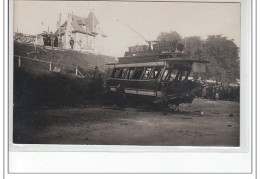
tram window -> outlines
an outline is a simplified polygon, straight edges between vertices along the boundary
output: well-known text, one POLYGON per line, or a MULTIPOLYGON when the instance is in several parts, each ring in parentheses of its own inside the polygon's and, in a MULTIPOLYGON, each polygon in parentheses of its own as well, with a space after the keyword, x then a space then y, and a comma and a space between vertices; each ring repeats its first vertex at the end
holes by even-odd
POLYGON ((118 74, 117 78, 121 78, 123 73, 123 69, 121 69, 118 74))
POLYGON ((152 79, 157 79, 159 76, 162 68, 156 67, 154 67, 153 71, 150 77, 152 79))
POLYGON ((172 70, 171 73, 169 81, 173 81, 176 77, 178 72, 178 70, 172 70))
POLYGON ((142 75, 141 79, 145 80, 149 78, 150 72, 151 74, 152 68, 151 67, 147 67, 142 75))
POLYGON ((178 81, 183 81, 187 78, 188 72, 186 71, 181 71, 178 77, 178 81))
POLYGON ((176 78, 178 70, 168 69, 166 69, 162 77, 162 81, 172 81, 176 78))
POLYGON ((127 76, 129 69, 128 68, 124 68, 122 71, 122 79, 126 79, 127 77, 127 76))
POLYGON ((128 74, 127 78, 130 79, 131 79, 134 73, 135 69, 134 68, 130 68, 128 74))
POLYGON ((132 79, 140 79, 143 73, 144 69, 143 67, 139 68, 136 68, 134 73, 132 77, 132 79))
POLYGON ((113 78, 117 78, 118 75, 121 69, 114 69, 112 74, 111 77, 113 78))
POLYGON ((185 80, 189 79, 188 78, 188 74, 189 76, 188 71, 183 71, 183 74, 182 81, 185 80))
POLYGON ((162 81, 168 81, 169 77, 170 73, 169 75, 169 69, 166 69, 162 77, 162 81))

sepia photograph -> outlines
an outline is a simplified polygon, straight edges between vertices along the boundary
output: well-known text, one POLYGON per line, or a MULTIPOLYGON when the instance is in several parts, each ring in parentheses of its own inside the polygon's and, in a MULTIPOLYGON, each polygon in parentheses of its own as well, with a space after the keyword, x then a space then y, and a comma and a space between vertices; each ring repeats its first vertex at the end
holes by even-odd
POLYGON ((13 101, 12 138, 13 144, 52 144, 75 145, 179 146, 218 147, 240 147, 240 73, 241 39, 241 4, 237 2, 208 2, 106 1, 13 1, 13 27, 12 31, 13 55, 13 90, 13 101))

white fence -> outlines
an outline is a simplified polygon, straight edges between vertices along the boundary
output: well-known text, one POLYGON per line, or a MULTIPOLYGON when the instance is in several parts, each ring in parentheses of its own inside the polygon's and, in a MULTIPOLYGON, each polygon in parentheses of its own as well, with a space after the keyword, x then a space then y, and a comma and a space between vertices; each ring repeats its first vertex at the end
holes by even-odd
MULTIPOLYGON (((74 71, 74 74, 77 76, 81 77, 85 77, 89 75, 88 73, 85 75, 82 74, 79 70, 79 67, 77 66, 70 65, 64 64, 41 60, 36 58, 37 57, 31 58, 25 57, 17 55, 14 55, 14 63, 17 63, 13 66, 17 66, 19 68, 23 67, 28 68, 33 65, 35 65, 36 69, 35 67, 34 70, 40 70, 40 66, 44 68, 44 70, 49 70, 47 71, 53 72, 60 73, 58 72, 64 71, 65 73, 69 70, 70 72, 74 71), (28 61, 30 61, 31 65, 28 65, 28 61), (16 61, 17 59, 17 62, 16 61)), ((85 67, 80 67, 80 68, 84 68, 85 67)))

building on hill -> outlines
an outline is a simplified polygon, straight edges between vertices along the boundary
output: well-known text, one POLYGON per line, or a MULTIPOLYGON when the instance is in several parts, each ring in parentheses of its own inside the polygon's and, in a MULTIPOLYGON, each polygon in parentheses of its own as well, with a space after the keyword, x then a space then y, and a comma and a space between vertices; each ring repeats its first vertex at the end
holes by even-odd
POLYGON ((99 23, 97 18, 93 12, 90 12, 87 18, 77 16, 72 14, 68 14, 68 16, 66 20, 63 24, 61 24, 54 34, 56 36, 60 36, 59 46, 63 49, 72 49, 77 51, 92 52, 98 52, 102 51, 102 42, 106 36, 103 33, 100 28, 99 23))

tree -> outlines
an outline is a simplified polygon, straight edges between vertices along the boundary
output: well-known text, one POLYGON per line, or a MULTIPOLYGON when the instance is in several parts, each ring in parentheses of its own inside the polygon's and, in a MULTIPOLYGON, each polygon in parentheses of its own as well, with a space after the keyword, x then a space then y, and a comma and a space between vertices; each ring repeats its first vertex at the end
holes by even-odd
POLYGON ((204 41, 198 36, 190 36, 192 37, 188 37, 184 38, 184 40, 186 45, 185 49, 184 49, 187 55, 191 58, 200 59, 202 56, 204 41))
POLYGON ((195 36, 187 37, 183 39, 176 31, 169 32, 163 32, 158 35, 157 40, 164 42, 175 41, 173 42, 186 44, 186 48, 184 48, 185 53, 191 58, 197 59, 206 60, 210 62, 207 66, 205 75, 199 74, 199 75, 207 79, 215 79, 215 80, 228 83, 233 82, 238 78, 240 73, 239 58, 238 53, 239 55, 239 49, 233 40, 229 40, 221 35, 210 35, 206 40, 202 40, 200 36, 195 36))
POLYGON ((166 42, 173 41, 181 41, 182 39, 182 38, 176 31, 173 31, 169 32, 161 32, 157 38, 158 41, 166 42))
POLYGON ((239 57, 238 56, 239 50, 235 43, 233 41, 226 38, 221 35, 210 35, 206 40, 204 44, 203 51, 203 57, 210 62, 208 66, 207 67, 207 76, 208 78, 212 78, 220 81, 229 83, 233 81, 237 78, 239 78, 239 70, 240 70, 238 61, 239 57))

